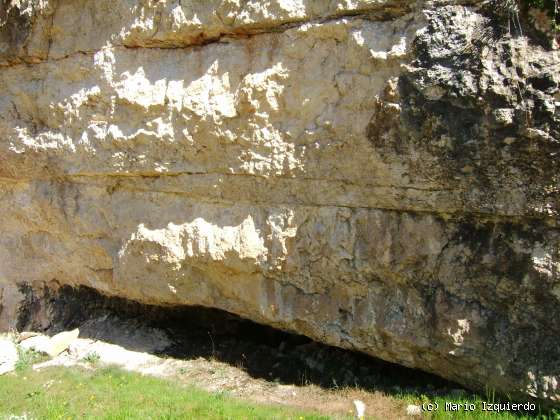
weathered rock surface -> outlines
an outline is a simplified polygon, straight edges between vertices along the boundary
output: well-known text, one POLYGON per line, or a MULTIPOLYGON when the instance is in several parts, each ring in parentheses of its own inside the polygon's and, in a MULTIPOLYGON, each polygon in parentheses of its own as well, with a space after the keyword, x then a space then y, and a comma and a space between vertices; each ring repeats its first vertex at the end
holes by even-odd
POLYGON ((43 335, 39 334, 24 340, 20 343, 21 349, 28 351, 33 351, 47 355, 49 355, 51 347, 50 337, 43 335))
POLYGON ((79 333, 79 328, 71 331, 63 331, 51 337, 43 335, 35 335, 29 338, 23 339, 20 344, 21 348, 25 350, 33 350, 37 352, 45 354, 51 357, 55 357, 67 350, 74 341, 78 339, 79 333))
POLYGON ((500 18, 476 1, 320 0, 227 1, 72 0, 1 1, 0 6, 0 258, 0 321, 5 328, 26 322, 17 309, 33 303, 28 288, 87 285, 108 294, 161 305, 202 305, 220 308, 263 323, 298 332, 330 344, 359 350, 391 361, 433 372, 473 388, 488 387, 523 398, 528 395, 556 403, 560 402, 560 243, 559 216, 560 55, 526 37, 503 34, 500 18))

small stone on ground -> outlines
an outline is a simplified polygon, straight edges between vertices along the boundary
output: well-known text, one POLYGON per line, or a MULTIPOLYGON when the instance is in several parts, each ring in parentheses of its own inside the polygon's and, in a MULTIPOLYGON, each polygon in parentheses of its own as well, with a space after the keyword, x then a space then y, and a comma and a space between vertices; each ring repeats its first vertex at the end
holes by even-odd
POLYGON ((406 411, 407 415, 410 416, 419 416, 422 414, 422 410, 420 406, 410 404, 410 405, 407 406, 406 411))
POLYGON ((16 345, 8 338, 0 338, 0 375, 13 371, 15 369, 18 358, 18 355, 16 345))

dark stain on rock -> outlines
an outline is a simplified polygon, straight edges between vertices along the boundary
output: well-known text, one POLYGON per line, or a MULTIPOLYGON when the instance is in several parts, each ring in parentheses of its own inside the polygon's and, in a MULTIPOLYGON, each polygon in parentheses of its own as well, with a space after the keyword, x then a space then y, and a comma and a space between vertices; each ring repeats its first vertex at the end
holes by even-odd
POLYGON ((32 15, 25 13, 21 8, 17 6, 13 0, 0 0, 0 45, 5 44, 4 51, 0 51, 8 56, 16 54, 24 48, 31 33, 33 21, 32 15))
POLYGON ((367 132, 372 148, 389 164, 398 157, 398 163, 407 162, 417 177, 416 182, 437 183, 442 187, 464 191, 464 203, 466 207, 495 211, 498 196, 508 189, 517 192, 519 205, 524 207, 523 211, 538 213, 535 209, 547 207, 549 215, 559 215, 560 203, 555 187, 560 169, 560 116, 555 105, 560 77, 555 67, 539 64, 539 56, 525 56, 513 38, 500 35, 499 22, 491 18, 483 19, 477 24, 502 37, 497 39, 465 39, 465 30, 459 30, 456 21, 464 19, 445 7, 431 14, 428 28, 415 39, 413 47, 414 55, 412 66, 400 76, 398 85, 399 99, 381 98, 375 106, 367 132))

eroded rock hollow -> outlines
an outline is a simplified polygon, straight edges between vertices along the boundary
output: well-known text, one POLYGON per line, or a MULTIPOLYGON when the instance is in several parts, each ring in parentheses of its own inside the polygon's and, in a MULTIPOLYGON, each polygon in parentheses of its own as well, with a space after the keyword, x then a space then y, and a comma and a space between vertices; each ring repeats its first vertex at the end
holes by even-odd
POLYGON ((525 30, 515 32, 493 2, 470 1, 328 0, 215 1, 197 0, 1 0, 0 11, 0 328, 15 327, 28 290, 84 285, 105 294, 157 305, 200 305, 222 309, 261 323, 303 334, 320 341, 434 373, 476 389, 490 388, 520 398, 531 396, 554 403, 560 402, 560 238, 559 221, 560 55, 525 30))

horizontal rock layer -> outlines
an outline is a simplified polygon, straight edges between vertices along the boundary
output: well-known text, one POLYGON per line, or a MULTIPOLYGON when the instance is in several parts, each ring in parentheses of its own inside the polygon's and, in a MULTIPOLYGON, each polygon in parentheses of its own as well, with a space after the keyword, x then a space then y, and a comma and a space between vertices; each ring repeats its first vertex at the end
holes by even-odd
POLYGON ((0 16, 0 211, 0 325, 15 325, 22 287, 85 285, 106 293, 157 305, 203 305, 223 309, 257 321, 438 374, 476 389, 488 387, 523 398, 528 395, 552 402, 560 402, 560 319, 558 154, 560 133, 559 53, 539 46, 530 38, 508 34, 499 13, 476 2, 371 0, 323 1, 101 1, 3 1, 0 16))

